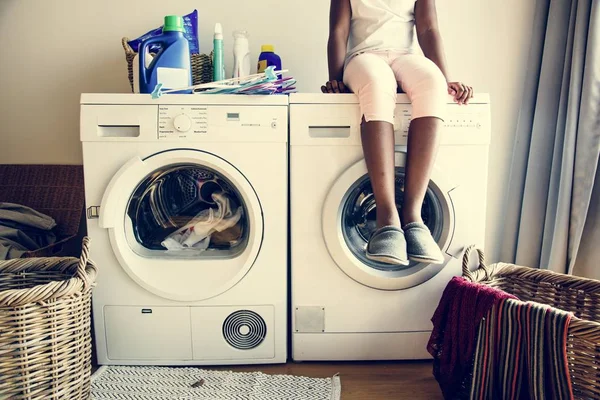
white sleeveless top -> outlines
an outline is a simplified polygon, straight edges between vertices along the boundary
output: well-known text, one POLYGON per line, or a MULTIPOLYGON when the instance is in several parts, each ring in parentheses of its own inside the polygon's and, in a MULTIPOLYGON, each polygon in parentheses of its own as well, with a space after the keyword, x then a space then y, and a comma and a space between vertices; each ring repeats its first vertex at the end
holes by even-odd
POLYGON ((413 52, 414 38, 414 27, 415 23, 414 12, 416 0, 351 0, 352 15, 348 47, 347 60, 360 52, 376 50, 390 50, 408 53, 413 52))

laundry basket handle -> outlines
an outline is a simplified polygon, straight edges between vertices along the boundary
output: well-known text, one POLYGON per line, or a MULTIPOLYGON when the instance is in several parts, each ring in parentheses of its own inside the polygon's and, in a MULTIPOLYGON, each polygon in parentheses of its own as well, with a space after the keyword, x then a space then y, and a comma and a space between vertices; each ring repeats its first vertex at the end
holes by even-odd
POLYGON ((485 260, 485 256, 483 250, 479 249, 474 245, 469 245, 465 250, 463 258, 462 271, 463 276, 473 282, 475 277, 474 278, 473 272, 471 272, 469 268, 470 258, 472 251, 476 250, 478 254, 479 263, 478 268, 483 270, 485 274, 485 280, 489 280, 491 275, 489 269, 486 265, 485 260))
POLYGON ((83 238, 82 249, 77 270, 77 274, 79 278, 83 280, 86 291, 90 287, 92 283, 86 271, 86 268, 89 261, 90 245, 91 239, 87 236, 83 238))

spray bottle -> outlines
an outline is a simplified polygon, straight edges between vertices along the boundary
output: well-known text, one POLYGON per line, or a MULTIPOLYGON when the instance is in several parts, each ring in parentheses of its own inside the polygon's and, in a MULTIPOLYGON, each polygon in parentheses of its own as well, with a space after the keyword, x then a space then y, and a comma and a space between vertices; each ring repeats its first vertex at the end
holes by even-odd
POLYGON ((223 36, 222 27, 220 23, 216 23, 214 33, 214 38, 213 43, 214 47, 213 52, 213 81, 219 81, 225 79, 225 72, 223 58, 223 36))

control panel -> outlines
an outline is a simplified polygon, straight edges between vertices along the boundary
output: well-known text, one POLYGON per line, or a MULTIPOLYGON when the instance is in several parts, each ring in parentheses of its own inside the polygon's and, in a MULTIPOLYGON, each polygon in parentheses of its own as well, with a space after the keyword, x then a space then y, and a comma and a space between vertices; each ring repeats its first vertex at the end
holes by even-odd
POLYGON ((275 140, 279 137, 285 140, 287 136, 287 107, 283 106, 271 107, 254 107, 231 105, 160 105, 158 109, 158 140, 167 140, 209 141, 230 140, 247 140, 254 141, 275 140))
MULTIPOLYGON (((358 104, 290 104, 290 140, 292 145, 314 145, 318 146, 331 145, 361 145, 361 111, 358 104)), ((440 145, 486 145, 491 141, 490 109, 488 103, 473 103, 466 106, 448 104, 445 112, 443 126, 440 132, 440 145)), ((396 147, 402 147, 408 145, 408 133, 412 118, 413 105, 404 103, 397 103, 394 114, 394 137, 396 147)))
POLYGON ((208 117, 209 119, 208 107, 204 106, 190 106, 183 105, 179 106, 159 106, 158 127, 158 138, 166 138, 173 135, 185 137, 189 135, 200 135, 208 133, 208 117))
MULTIPOLYGON (((459 110, 457 106, 450 106, 444 122, 444 131, 459 129, 462 132, 472 132, 474 133, 482 129, 485 123, 485 113, 478 109, 467 109, 468 106, 463 106, 465 110, 459 110)), ((396 136, 400 135, 402 137, 408 137, 408 132, 411 120, 411 110, 410 106, 400 108, 399 106, 396 110, 394 125, 396 136)))

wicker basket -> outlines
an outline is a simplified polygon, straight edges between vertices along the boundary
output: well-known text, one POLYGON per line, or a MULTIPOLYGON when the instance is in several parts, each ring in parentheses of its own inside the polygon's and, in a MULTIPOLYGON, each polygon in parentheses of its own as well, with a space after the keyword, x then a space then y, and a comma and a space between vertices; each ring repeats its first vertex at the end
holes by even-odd
POLYGON ((567 344, 567 350, 574 397, 580 399, 600 399, 600 322, 600 281, 556 273, 549 271, 503 263, 486 266, 483 252, 477 249, 479 260, 479 267, 474 271, 469 271, 469 259, 474 247, 469 247, 465 253, 463 261, 463 277, 475 282, 486 284, 514 295, 523 301, 533 301, 551 306, 574 314, 569 326, 567 344))
MULTIPOLYGON (((212 57, 211 55, 201 54, 191 54, 192 80, 192 84, 195 85, 212 82, 213 78, 212 57)), ((134 87, 133 82, 133 60, 137 52, 132 49, 128 43, 129 39, 126 37, 122 37, 122 45, 125 51, 128 71, 128 77, 132 91, 134 87)))
POLYGON ((29 400, 88 400, 90 391, 91 351, 90 313, 92 288, 97 274, 96 268, 89 258, 89 238, 84 238, 81 258, 35 258, 0 261, 0 399, 29 400))

